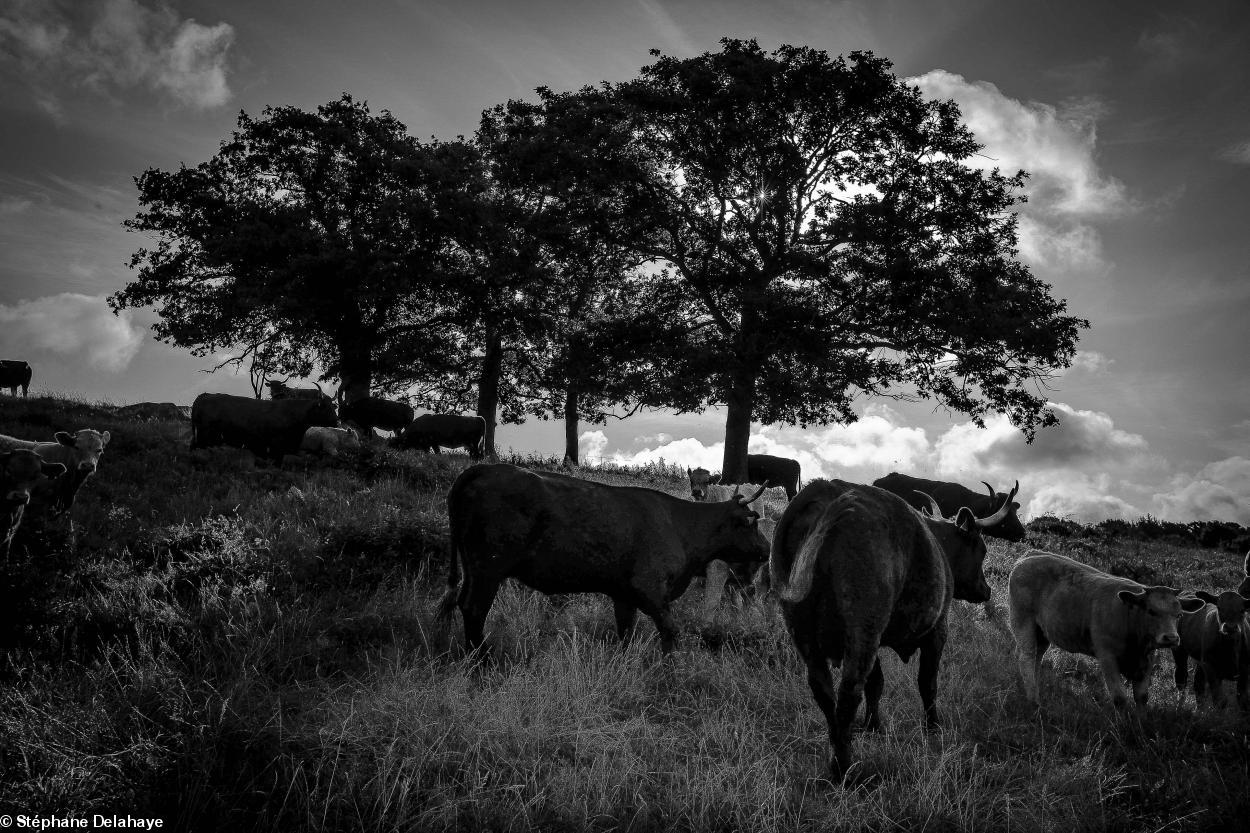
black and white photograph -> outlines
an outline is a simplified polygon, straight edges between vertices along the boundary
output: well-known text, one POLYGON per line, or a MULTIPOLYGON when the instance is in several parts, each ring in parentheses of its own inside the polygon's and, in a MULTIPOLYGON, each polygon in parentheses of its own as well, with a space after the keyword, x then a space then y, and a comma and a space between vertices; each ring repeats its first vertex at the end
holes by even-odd
POLYGON ((0 830, 626 832, 946 831, 1209 833, 1245 830, 1250 804, 1250 4, 1237 0, 1054 3, 1030 0, 0 0, 0 830))

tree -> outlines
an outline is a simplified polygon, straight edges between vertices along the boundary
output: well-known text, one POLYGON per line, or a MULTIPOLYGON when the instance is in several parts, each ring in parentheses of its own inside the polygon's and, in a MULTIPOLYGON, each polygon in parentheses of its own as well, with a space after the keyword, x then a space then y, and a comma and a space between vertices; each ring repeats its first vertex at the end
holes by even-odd
POLYGON ((953 102, 929 101, 892 75, 890 62, 861 51, 831 60, 823 51, 788 45, 767 54, 753 41, 724 39, 721 51, 684 59, 660 56, 634 80, 563 96, 540 90, 545 106, 568 106, 574 100, 612 129, 584 130, 578 163, 588 172, 582 180, 616 242, 659 265, 651 289, 654 304, 689 311, 687 348, 670 354, 667 398, 696 395, 700 406, 726 405, 725 476, 744 478, 751 421, 819 424, 856 419, 850 405, 858 394, 931 397, 981 423, 988 410, 1004 412, 1031 438, 1037 427, 1057 422, 1035 384, 1071 361, 1083 320, 1065 314, 1066 306, 1017 259, 1015 206, 1025 173, 978 172, 963 163, 980 149, 953 102))
POLYGON ((194 167, 169 172, 151 168, 136 179, 143 210, 125 226, 156 237, 155 248, 137 250, 129 263, 139 277, 109 299, 113 309, 154 305, 160 319, 153 327, 158 337, 201 354, 241 346, 254 351, 267 344, 283 344, 275 370, 307 373, 315 361, 325 370, 323 378, 338 377, 348 401, 368 394, 371 388, 401 389, 433 368, 445 368, 455 347, 438 330, 451 316, 444 302, 449 271, 454 265, 448 235, 463 207, 458 188, 474 156, 463 142, 420 144, 387 110, 373 116, 366 105, 346 94, 311 113, 292 107, 266 108, 260 120, 241 112, 237 129, 211 160, 194 167))

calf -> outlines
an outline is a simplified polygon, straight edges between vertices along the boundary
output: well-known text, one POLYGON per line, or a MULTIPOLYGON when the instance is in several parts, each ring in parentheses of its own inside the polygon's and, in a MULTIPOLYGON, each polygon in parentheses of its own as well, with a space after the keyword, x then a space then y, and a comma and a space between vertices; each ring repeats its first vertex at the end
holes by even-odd
POLYGON ((339 428, 320 426, 314 426, 306 429, 300 446, 300 451, 337 458, 341 452, 358 452, 361 448, 361 443, 355 432, 348 428, 339 428))
POLYGON ((93 429, 82 429, 73 433, 57 432, 52 442, 26 440, 0 435, 0 449, 25 449, 36 452, 45 461, 63 464, 66 473, 53 478, 41 480, 31 494, 28 512, 32 516, 53 517, 70 510, 79 491, 87 479, 96 472, 101 457, 111 437, 109 431, 100 432, 93 429))
POLYGON ((951 519, 922 515, 897 496, 879 488, 837 481, 816 480, 808 484, 788 506, 775 532, 770 567, 772 586, 779 596, 783 617, 806 668, 809 687, 826 720, 833 753, 829 766, 835 779, 842 780, 852 763, 851 725, 861 699, 867 700, 867 728, 880 728, 879 702, 885 684, 877 652, 883 647, 892 648, 904 662, 919 651, 918 688, 930 731, 940 724, 936 703, 938 669, 947 635, 947 616, 953 597, 983 603, 991 595, 981 567, 987 551, 980 530, 1003 520, 1006 509, 980 520, 966 507, 951 519), (829 662, 840 664, 841 675, 836 694, 829 662))
POLYGON ((12 541, 31 497, 31 493, 38 483, 48 478, 55 478, 64 474, 66 470, 64 465, 43 460, 40 455, 29 449, 20 448, 9 450, 0 450, 0 536, 0 554, 7 558, 12 541))
POLYGON ((1194 594, 1207 605, 1196 612, 1183 614, 1178 625, 1180 645, 1172 649, 1175 666, 1175 680, 1178 691, 1183 691, 1187 681, 1189 657, 1196 661, 1193 688, 1199 702, 1208 686, 1212 703, 1222 707, 1226 701, 1222 681, 1235 680, 1238 705, 1243 710, 1250 710, 1250 627, 1245 614, 1250 608, 1250 600, 1234 592, 1226 591, 1217 596, 1205 591, 1198 591, 1194 594))
POLYGON ((698 503, 646 488, 612 486, 553 473, 529 471, 506 464, 475 464, 460 474, 447 495, 451 553, 448 587, 437 608, 438 617, 446 618, 456 606, 461 610, 467 644, 474 649, 481 645, 485 620, 501 582, 510 576, 546 594, 597 592, 612 598, 619 636, 628 636, 639 608, 655 621, 664 653, 672 651, 677 630, 668 605, 685 590, 693 576, 714 559, 765 561, 769 546, 757 528, 758 515, 747 505, 760 494, 719 503, 698 503))
POLYGON ((1131 681, 1134 701, 1140 706, 1147 703, 1149 682, 1157 648, 1175 648, 1181 643, 1176 624, 1181 613, 1202 609, 1204 602, 1194 598, 1178 598, 1179 591, 1165 586, 1147 587, 1129 579, 1111 575, 1064 556, 1032 549, 1015 564, 1009 576, 1010 624, 1016 643, 1019 668, 1027 697, 1036 704, 1039 700, 1038 672, 1043 654, 1051 644, 1065 651, 1092 656, 1098 661, 1113 703, 1121 709, 1130 705, 1123 678, 1131 681))

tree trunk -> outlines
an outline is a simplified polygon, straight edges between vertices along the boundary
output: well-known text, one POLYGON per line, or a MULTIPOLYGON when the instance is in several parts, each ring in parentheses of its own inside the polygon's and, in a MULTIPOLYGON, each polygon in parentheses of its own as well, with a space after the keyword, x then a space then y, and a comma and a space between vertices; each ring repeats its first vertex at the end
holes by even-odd
POLYGON ((727 409, 724 458, 722 468, 722 483, 747 483, 747 457, 757 372, 753 367, 740 366, 731 371, 731 386, 727 400, 727 409))
POLYGON ((479 393, 478 398, 477 414, 485 420, 484 453, 489 460, 496 460, 495 435, 503 354, 502 340, 496 328, 488 322, 486 330, 485 352, 478 384, 479 393))
POLYGON ((347 337, 340 346, 340 375, 339 398, 345 404, 370 396, 372 369, 372 353, 369 343, 363 339, 347 337))
POLYGON ((578 450, 578 429, 579 425, 578 404, 578 392, 575 384, 571 382, 566 387, 564 409, 564 419, 565 441, 566 445, 565 458, 574 465, 579 465, 578 450))

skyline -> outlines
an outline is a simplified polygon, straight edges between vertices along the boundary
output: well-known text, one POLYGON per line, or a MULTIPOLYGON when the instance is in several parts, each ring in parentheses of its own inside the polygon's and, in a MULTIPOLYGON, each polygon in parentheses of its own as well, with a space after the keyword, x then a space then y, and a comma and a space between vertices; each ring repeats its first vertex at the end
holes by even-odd
MULTIPOLYGON (((867 482, 893 469, 1006 488, 1019 477, 1024 516, 1048 513, 1088 520, 1150 513, 1168 520, 1218 519, 1250 524, 1250 404, 1238 337, 1250 303, 1250 243, 1243 232, 1250 207, 1250 59, 1243 54, 1250 13, 1235 3, 1208 3, 1197 9, 1145 2, 1131 16, 1112 3, 1093 3, 1059 14, 1033 3, 825 3, 789 0, 763 8, 744 3, 372 2, 345 8, 333 3, 149 2, 122 0, 83 4, 0 0, 0 103, 7 126, 0 136, 0 358, 27 359, 36 367, 32 393, 47 390, 122 404, 142 400, 189 402, 201 390, 251 393, 245 376, 206 376, 198 371, 216 363, 152 341, 150 311, 113 316, 102 300, 131 279, 125 262, 145 240, 120 226, 138 210, 132 178, 147 168, 197 164, 212 156, 242 110, 256 117, 266 105, 314 108, 347 92, 395 115, 419 138, 471 135, 481 110, 544 85, 560 90, 634 77, 653 47, 680 56, 715 50, 721 37, 756 37, 765 49, 796 42, 838 54, 867 48, 894 61, 895 71, 933 98, 953 98, 985 148, 980 164, 1031 173, 1021 214, 1020 257, 1090 324, 1075 367, 1054 380, 1049 393, 1062 425, 1041 431, 1031 446, 1001 418, 989 419, 985 431, 923 403, 863 401, 859 423, 826 428, 758 427, 751 450, 797 457, 807 478, 820 474, 867 482)), ((650 413, 604 427, 583 426, 583 451, 609 459, 655 459, 719 469, 723 413, 680 416, 650 413)), ((562 445, 559 422, 499 427, 499 447, 555 453, 562 445)))

